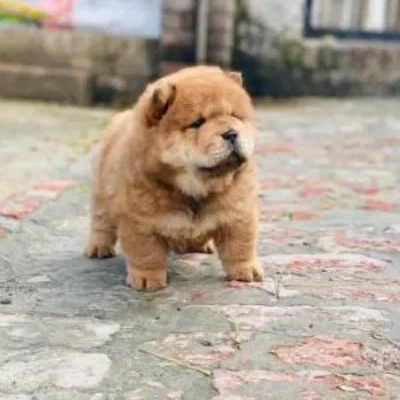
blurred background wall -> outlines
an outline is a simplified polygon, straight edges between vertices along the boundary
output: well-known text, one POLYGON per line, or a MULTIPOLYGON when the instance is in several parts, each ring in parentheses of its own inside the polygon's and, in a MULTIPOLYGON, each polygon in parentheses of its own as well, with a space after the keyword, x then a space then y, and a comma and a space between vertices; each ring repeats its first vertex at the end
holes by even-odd
POLYGON ((370 95, 397 95, 400 91, 400 0, 111 0, 1 0, 0 5, 0 96, 18 98, 48 100, 85 105, 100 103, 123 105, 131 103, 150 80, 181 67, 198 63, 213 63, 228 69, 243 70, 246 85, 254 96, 285 97, 311 95, 334 96, 370 95))

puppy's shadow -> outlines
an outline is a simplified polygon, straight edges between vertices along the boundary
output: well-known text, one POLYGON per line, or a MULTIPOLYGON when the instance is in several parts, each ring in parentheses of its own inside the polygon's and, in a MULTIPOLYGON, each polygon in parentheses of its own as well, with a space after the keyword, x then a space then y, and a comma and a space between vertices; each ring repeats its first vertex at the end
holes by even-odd
POLYGON ((125 285, 126 273, 125 261, 122 255, 118 255, 115 257, 104 259, 88 259, 84 256, 77 257, 77 262, 81 261, 81 262, 84 267, 82 270, 82 280, 86 275, 91 284, 96 285, 103 288, 112 287, 120 285, 125 285))
POLYGON ((47 262, 52 269, 48 272, 54 286, 59 286, 70 287, 75 291, 87 290, 90 291, 97 291, 101 290, 106 291, 117 286, 125 286, 126 275, 124 258, 120 256, 106 259, 89 259, 82 254, 77 256, 62 260, 48 260, 47 262))
MULTIPOLYGON (((126 274, 125 259, 119 253, 116 257, 104 259, 89 259, 83 255, 79 255, 68 259, 60 260, 48 260, 48 265, 52 267, 49 272, 51 276, 52 286, 64 292, 74 293, 79 296, 83 296, 102 293, 105 295, 113 295, 117 293, 124 296, 128 292, 132 297, 132 289, 126 285, 126 274)), ((189 264, 187 258, 171 253, 168 258, 168 288, 171 290, 163 291, 166 296, 168 291, 185 290, 190 281, 190 286, 205 285, 223 279, 222 269, 217 265, 217 261, 215 255, 203 256, 205 255, 196 255, 189 264)), ((137 296, 133 295, 135 298, 141 294, 137 291, 137 296)))

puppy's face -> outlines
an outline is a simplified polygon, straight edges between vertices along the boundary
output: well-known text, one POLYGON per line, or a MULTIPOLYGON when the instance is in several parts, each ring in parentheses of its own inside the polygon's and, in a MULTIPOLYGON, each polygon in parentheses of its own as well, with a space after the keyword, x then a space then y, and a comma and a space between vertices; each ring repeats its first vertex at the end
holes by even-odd
POLYGON ((252 120, 252 105, 249 97, 243 88, 240 74, 233 72, 224 72, 218 68, 210 67, 193 67, 158 81, 152 88, 147 115, 147 120, 153 148, 160 162, 165 168, 174 171, 175 184, 189 195, 204 195, 203 191, 207 189, 207 182, 225 179, 243 167, 253 152, 254 142, 254 130, 252 120))

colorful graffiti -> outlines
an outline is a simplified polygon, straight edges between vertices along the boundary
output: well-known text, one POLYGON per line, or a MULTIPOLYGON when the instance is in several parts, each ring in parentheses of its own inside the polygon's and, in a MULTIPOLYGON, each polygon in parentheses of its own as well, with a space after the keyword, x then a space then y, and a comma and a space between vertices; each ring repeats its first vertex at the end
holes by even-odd
POLYGON ((39 28, 62 29, 77 29, 98 32, 106 32, 113 35, 124 36, 137 36, 149 38, 158 38, 161 33, 161 0, 41 0, 0 0, 0 28, 5 25, 14 24, 35 26, 39 28))
POLYGON ((40 27, 67 28, 71 28, 71 18, 75 0, 6 0, 2 0, 0 3, 0 22, 4 22, 10 24, 14 23, 19 24, 34 25, 40 27))

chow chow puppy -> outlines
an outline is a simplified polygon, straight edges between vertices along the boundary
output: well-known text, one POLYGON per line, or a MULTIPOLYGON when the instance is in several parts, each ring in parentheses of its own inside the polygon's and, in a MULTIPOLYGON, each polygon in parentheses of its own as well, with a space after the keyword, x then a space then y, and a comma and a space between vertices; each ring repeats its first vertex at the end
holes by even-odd
POLYGON ((256 259, 256 250, 258 219, 258 188, 252 156, 255 132, 251 99, 243 87, 241 73, 224 71, 217 67, 197 66, 184 69, 160 79, 148 86, 133 108, 115 115, 105 133, 95 167, 92 203, 91 230, 86 255, 91 258, 113 257, 115 244, 118 239, 126 258, 127 283, 136 289, 151 291, 163 288, 167 285, 167 257, 169 250, 181 254, 191 252, 211 252, 215 249, 229 278, 249 282, 263 280, 263 272, 256 259))

